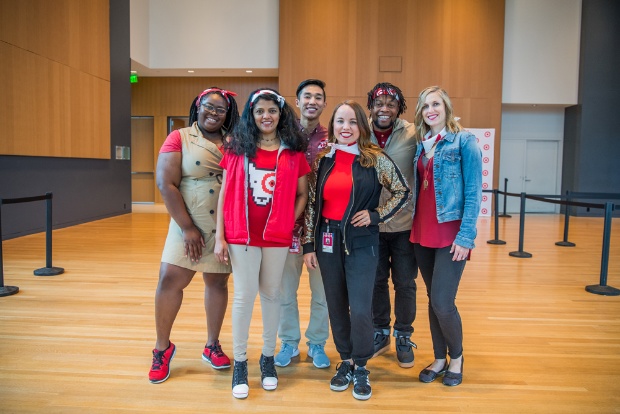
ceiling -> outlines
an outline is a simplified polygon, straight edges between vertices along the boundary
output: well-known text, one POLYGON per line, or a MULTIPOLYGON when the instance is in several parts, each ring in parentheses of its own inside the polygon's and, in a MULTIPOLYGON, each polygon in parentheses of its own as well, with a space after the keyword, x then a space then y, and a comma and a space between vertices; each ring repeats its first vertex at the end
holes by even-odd
POLYGON ((209 68, 210 69, 200 68, 185 68, 163 69, 165 68, 152 69, 145 66, 132 59, 131 60, 131 70, 136 71, 139 77, 278 77, 278 68, 272 68, 266 69, 246 68, 240 69, 236 68, 230 69, 223 68, 219 69, 209 68), (193 73, 188 72, 188 70, 193 70, 193 73), (245 72, 251 69, 251 73, 245 72))

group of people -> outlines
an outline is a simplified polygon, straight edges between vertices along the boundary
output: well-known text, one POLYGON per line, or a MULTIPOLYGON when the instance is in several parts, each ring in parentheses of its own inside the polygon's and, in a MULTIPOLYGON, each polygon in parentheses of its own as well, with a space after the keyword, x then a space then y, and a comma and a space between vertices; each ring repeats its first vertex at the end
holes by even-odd
POLYGON ((414 365, 413 325, 416 315, 416 280, 418 267, 426 285, 434 361, 419 373, 419 381, 429 383, 442 376, 444 385, 459 386, 463 377, 463 337, 461 320, 455 302, 460 279, 474 242, 481 197, 481 153, 474 136, 463 130, 455 118, 450 98, 442 88, 435 86, 424 89, 419 95, 413 124, 399 118, 407 108, 402 90, 389 83, 379 83, 368 93, 367 114, 360 104, 349 99, 336 105, 326 129, 318 120, 326 105, 325 83, 317 79, 306 79, 297 87, 295 104, 300 116, 276 90, 265 88, 251 92, 240 117, 233 92, 215 87, 205 90, 191 102, 189 126, 170 133, 160 151, 157 168, 157 183, 171 219, 163 254, 155 300, 156 340, 149 380, 153 383, 163 382, 170 376, 170 363, 177 349, 169 337, 186 288, 197 271, 203 272, 208 337, 201 357, 217 370, 233 366, 232 395, 244 399, 249 394, 247 347, 255 296, 260 295, 264 343, 259 361, 262 388, 273 391, 279 385, 276 367, 285 367, 300 354, 301 331, 297 295, 304 263, 308 271, 311 296, 309 325, 306 330, 307 354, 317 368, 327 368, 332 364, 324 350, 330 331, 340 359, 329 388, 341 392, 353 385, 353 397, 364 401, 372 396, 367 360, 389 351, 393 335, 398 365, 407 369, 414 365), (228 279, 232 270, 234 287, 232 309, 233 363, 223 351, 219 339, 228 301, 228 279), (390 276, 394 290, 394 321, 392 325, 389 283, 390 276), (277 336, 282 344, 276 354, 277 336))

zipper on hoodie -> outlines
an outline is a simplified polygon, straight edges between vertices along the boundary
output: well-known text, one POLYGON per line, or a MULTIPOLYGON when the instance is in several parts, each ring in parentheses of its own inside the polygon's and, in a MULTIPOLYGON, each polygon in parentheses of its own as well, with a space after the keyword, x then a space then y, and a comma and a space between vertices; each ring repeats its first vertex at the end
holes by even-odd
POLYGON ((245 178, 244 183, 244 204, 246 224, 246 230, 248 235, 245 247, 245 251, 247 251, 250 242, 249 221, 249 204, 248 206, 249 201, 248 197, 249 175, 249 157, 246 155, 244 155, 244 174, 245 178))
MULTIPOLYGON (((343 226, 342 225, 343 229, 342 231, 343 235, 343 242, 345 250, 345 252, 348 256, 350 254, 346 243, 346 232, 347 226, 351 212, 352 211, 349 211, 349 215, 347 216, 343 226)), ((351 198, 352 196, 351 205, 352 209, 355 204, 355 189, 353 175, 353 166, 355 162, 354 160, 354 162, 351 166, 351 175, 352 185, 351 198)))
POLYGON ((324 175, 321 182, 317 186, 317 190, 321 190, 315 192, 315 201, 320 191, 320 196, 318 197, 319 205, 315 212, 316 215, 314 228, 315 232, 313 239, 314 248, 315 252, 317 251, 316 238, 316 232, 319 231, 320 233, 320 221, 321 215, 317 213, 322 212, 322 202, 323 196, 322 198, 323 188, 325 183, 334 165, 332 165, 324 175))
MULTIPOLYGON (((265 231, 273 210, 273 206, 275 202, 275 190, 277 183, 277 174, 278 164, 281 153, 283 149, 282 145, 281 145, 278 150, 277 156, 276 159, 276 164, 274 172, 274 196, 272 197, 271 206, 265 225, 265 227, 263 230, 263 240, 265 240, 265 231)), ((248 237, 249 235, 249 229, 248 231, 248 237)))

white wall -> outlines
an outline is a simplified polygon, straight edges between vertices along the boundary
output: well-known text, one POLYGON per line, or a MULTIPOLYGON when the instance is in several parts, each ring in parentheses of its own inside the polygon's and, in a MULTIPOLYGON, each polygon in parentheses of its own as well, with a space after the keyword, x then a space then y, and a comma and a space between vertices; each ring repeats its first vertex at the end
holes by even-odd
MULTIPOLYGON (((513 193, 525 192, 531 194, 559 194, 561 190, 562 162, 564 127, 564 106, 503 105, 500 155, 499 188, 503 191, 505 178, 509 178, 508 187, 508 192, 513 193)), ((528 200, 526 204, 526 212, 559 212, 558 205, 528 200)), ((519 212, 519 198, 509 197, 507 201, 507 212, 519 212)))
POLYGON ((503 90, 502 103, 507 104, 557 104, 566 106, 578 104, 578 88, 581 12, 581 0, 506 0, 505 13, 504 65, 503 76, 503 90))
POLYGON ((279 30, 279 0, 199 0, 146 0, 149 5, 149 63, 144 65, 154 69, 161 68, 203 68, 207 69, 222 68, 278 68, 279 30))
POLYGON ((145 66, 149 66, 149 0, 130 0, 130 55, 132 59, 145 66))
POLYGON ((564 108, 559 106, 539 106, 503 105, 502 110, 502 140, 509 139, 526 139, 549 140, 563 140, 564 130, 564 108))

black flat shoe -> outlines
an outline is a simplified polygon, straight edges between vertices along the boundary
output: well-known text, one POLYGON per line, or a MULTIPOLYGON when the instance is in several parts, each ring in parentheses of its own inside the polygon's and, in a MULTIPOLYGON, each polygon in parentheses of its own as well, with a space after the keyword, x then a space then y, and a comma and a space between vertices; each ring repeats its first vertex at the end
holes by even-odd
POLYGON ((434 371, 428 368, 432 365, 432 364, 428 366, 423 370, 420 372, 419 376, 419 380, 424 383, 429 383, 433 382, 436 378, 441 376, 445 374, 448 367, 448 363, 447 360, 444 366, 441 371, 437 372, 434 371))
POLYGON ((446 371, 444 376, 443 379, 443 384, 447 386, 457 386, 462 383, 463 374, 464 360, 464 356, 461 363, 461 373, 455 373, 450 371, 446 371))

